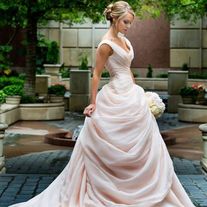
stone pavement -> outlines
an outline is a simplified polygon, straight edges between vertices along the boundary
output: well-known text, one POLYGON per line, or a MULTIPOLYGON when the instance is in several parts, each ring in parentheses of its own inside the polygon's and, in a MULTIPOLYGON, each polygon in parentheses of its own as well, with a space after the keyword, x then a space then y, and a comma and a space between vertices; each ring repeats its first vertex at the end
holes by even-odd
MULTIPOLYGON (((38 194, 44 190, 57 176, 65 166, 70 158, 72 150, 52 150, 43 152, 26 154, 26 155, 19 156, 6 159, 7 174, 0 176, 0 207, 6 207, 14 203, 25 201, 38 194)), ((195 205, 199 207, 207 207, 207 176, 201 169, 199 161, 195 160, 194 161, 172 157, 176 174, 180 180, 195 205)), ((61 128, 73 130, 77 125, 82 123, 83 119, 82 115, 76 114, 66 113, 66 118, 62 121, 53 121, 47 122, 47 124, 57 126, 61 128)), ((192 124, 182 123, 177 121, 177 114, 164 114, 162 118, 158 119, 158 124, 161 130, 165 130, 182 127, 190 126, 192 124)))

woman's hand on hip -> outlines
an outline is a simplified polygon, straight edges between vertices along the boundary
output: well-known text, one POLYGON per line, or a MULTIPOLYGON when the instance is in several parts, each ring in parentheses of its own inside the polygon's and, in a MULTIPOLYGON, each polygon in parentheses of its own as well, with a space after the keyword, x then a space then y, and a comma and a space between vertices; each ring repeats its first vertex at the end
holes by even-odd
POLYGON ((89 105, 85 108, 83 113, 85 116, 90 117, 95 110, 96 107, 95 104, 91 104, 89 105))

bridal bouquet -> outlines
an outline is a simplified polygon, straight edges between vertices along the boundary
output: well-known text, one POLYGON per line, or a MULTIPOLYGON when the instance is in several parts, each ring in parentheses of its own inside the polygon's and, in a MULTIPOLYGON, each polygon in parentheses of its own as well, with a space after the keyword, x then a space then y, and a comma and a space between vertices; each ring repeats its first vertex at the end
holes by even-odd
POLYGON ((165 105, 162 100, 157 93, 153 92, 147 92, 145 93, 148 103, 149 107, 152 113, 155 117, 156 118, 160 117, 163 113, 165 109, 165 105))

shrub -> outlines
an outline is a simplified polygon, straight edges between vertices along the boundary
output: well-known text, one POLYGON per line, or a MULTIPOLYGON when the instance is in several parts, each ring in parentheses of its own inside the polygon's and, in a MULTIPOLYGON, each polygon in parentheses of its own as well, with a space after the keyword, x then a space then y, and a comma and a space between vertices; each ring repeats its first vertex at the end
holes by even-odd
POLYGON ((148 67, 147 77, 150 78, 152 78, 153 70, 151 64, 149 64, 148 67))
POLYGON ((16 96, 14 95, 22 96, 23 94, 23 87, 20 85, 10 85, 5 87, 4 86, 3 91, 6 95, 7 96, 16 96))
POLYGON ((87 55, 85 55, 81 57, 81 63, 79 69, 82 70, 88 70, 88 60, 87 55))
POLYGON ((189 68, 187 63, 184 63, 182 66, 182 70, 185 71, 189 71, 189 68))
POLYGON ((45 39, 43 35, 38 35, 37 49, 36 62, 36 73, 38 74, 42 74, 45 72, 44 69, 43 64, 47 63, 50 64, 57 64, 59 60, 59 47, 56 41, 51 41, 47 39, 45 39))
POLYGON ((101 77, 106 77, 104 78, 109 77, 110 77, 110 75, 108 71, 103 71, 101 77))
POLYGON ((59 72, 60 72, 62 78, 69 78, 70 76, 70 68, 67 68, 63 65, 62 65, 59 72))
POLYGON ((59 59, 59 49, 58 45, 56 41, 52 41, 48 44, 48 48, 46 58, 46 63, 54 64, 58 63, 59 59))
POLYGON ((34 96, 24 95, 21 97, 21 103, 36 103, 39 101, 37 100, 38 98, 34 96))
POLYGON ((23 77, 0 77, 0 90, 7 86, 12 85, 18 85, 23 87, 24 85, 24 81, 23 77))
POLYGON ((207 73, 192 73, 190 74, 189 75, 189 79, 207 79, 207 73))
POLYGON ((66 87, 62 84, 56 83, 58 84, 51 85, 53 86, 48 87, 48 94, 53 94, 59 96, 64 96, 64 95, 66 91, 66 87))
POLYGON ((6 95, 1 89, 0 92, 0 104, 5 102, 6 95))
POLYGON ((160 74, 159 74, 155 77, 160 78, 168 78, 168 74, 166 73, 162 73, 160 74))
POLYGON ((198 90, 190 86, 191 87, 186 86, 180 89, 180 95, 183 96, 197 96, 198 94, 198 90))

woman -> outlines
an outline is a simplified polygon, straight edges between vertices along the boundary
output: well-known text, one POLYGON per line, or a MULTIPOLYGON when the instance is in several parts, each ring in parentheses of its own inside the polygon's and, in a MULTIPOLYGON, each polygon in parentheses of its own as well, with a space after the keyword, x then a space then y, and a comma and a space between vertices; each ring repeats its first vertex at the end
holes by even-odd
POLYGON ((111 22, 111 26, 98 46, 96 58, 96 65, 93 74, 91 100, 91 104, 85 108, 84 113, 87 117, 75 147, 70 161, 63 171, 49 187, 40 194, 27 202, 14 205, 11 207, 194 207, 175 174, 171 160, 166 147, 161 136, 155 119, 149 109, 145 95, 144 90, 135 84, 132 74, 130 70, 130 65, 134 55, 132 46, 128 40, 121 34, 125 34, 129 28, 134 18, 134 14, 127 2, 119 1, 108 6, 105 11, 106 18, 111 22), (110 82, 97 94, 98 85, 104 65, 108 69, 111 76, 110 82))

